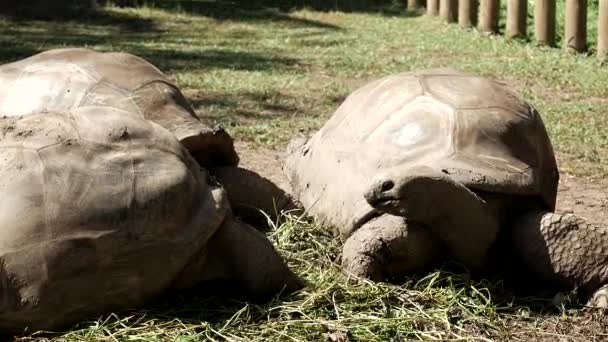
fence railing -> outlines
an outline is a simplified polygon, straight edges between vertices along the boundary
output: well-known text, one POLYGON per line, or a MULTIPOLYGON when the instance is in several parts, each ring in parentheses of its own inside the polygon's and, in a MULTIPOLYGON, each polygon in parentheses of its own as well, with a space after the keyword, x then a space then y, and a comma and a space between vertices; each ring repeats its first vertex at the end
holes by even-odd
MULTIPOLYGON (((438 16, 448 23, 457 23, 464 28, 469 28, 476 24, 479 31, 488 34, 496 34, 499 30, 499 25, 501 4, 499 0, 426 0, 426 14, 432 16, 438 16)), ((587 30, 588 0, 565 0, 564 46, 568 51, 583 52, 588 50, 587 37, 587 30)), ((541 45, 552 46, 556 45, 556 0, 534 0, 534 36, 537 43, 541 45)), ((506 0, 506 14, 505 37, 509 39, 527 36, 528 0, 506 0)), ((597 40, 597 58, 603 61, 608 61, 608 0, 598 0, 597 40)), ((416 0, 407 0, 408 9, 418 9, 420 1, 416 0)))

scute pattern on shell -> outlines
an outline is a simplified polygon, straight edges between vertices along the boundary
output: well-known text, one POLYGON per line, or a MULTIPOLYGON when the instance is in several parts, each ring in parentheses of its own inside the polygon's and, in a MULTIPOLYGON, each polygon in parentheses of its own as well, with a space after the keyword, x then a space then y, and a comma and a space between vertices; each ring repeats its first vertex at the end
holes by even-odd
POLYGON ((68 112, 52 112, 0 118, 0 192, 11 195, 0 197, 0 300, 0 332, 28 325, 43 329, 99 312, 138 306, 167 289, 194 255, 204 249, 206 243, 224 221, 227 204, 222 188, 209 183, 198 165, 172 134, 157 124, 142 119, 135 114, 107 107, 81 107, 68 112))
POLYGON ((391 75, 370 83, 352 92, 321 129, 287 158, 285 170, 295 195, 311 214, 332 225, 340 228, 343 235, 348 236, 364 218, 374 211, 362 198, 373 177, 385 171, 406 170, 413 167, 425 166, 450 175, 452 179, 474 190, 503 194, 537 196, 548 209, 554 209, 559 176, 553 150, 542 120, 534 108, 518 95, 503 84, 482 77, 448 69, 435 69, 391 75))
POLYGON ((104 53, 82 48, 66 48, 46 51, 22 60, 0 66, 0 85, 2 92, 0 99, 0 116, 19 116, 42 112, 62 112, 81 107, 94 106, 112 107, 128 112, 157 123, 170 131, 195 157, 202 165, 238 165, 238 158, 231 137, 221 129, 212 129, 203 124, 175 84, 155 66, 139 57, 128 53, 110 52, 104 53))

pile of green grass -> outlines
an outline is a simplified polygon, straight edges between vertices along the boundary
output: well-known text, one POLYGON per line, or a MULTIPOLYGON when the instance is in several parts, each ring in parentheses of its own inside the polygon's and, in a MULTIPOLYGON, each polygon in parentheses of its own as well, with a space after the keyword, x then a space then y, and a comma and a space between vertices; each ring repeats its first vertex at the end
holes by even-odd
MULTIPOLYGON (((294 294, 280 296, 265 304, 258 305, 212 296, 204 289, 196 289, 184 294, 175 294, 141 310, 105 316, 95 321, 85 322, 64 333, 40 335, 48 338, 67 341, 257 341, 404 341, 416 339, 431 340, 492 340, 519 341, 540 340, 553 341, 557 338, 582 341, 594 336, 606 336, 604 317, 578 311, 574 307, 551 307, 550 299, 532 298, 514 298, 499 282, 471 281, 462 273, 457 274, 442 270, 410 278, 399 284, 376 283, 353 279, 342 273, 338 264, 341 247, 338 241, 324 228, 288 214, 284 223, 274 229, 270 235, 271 240, 288 259, 290 264, 307 283, 306 288, 294 294)), ((35 334, 21 341, 34 339, 40 334, 35 334)))
MULTIPOLYGON (((507 42, 501 37, 486 37, 427 17, 390 11, 347 13, 303 10, 289 13, 272 10, 243 10, 226 2, 216 6, 211 2, 189 13, 148 8, 131 9, 107 8, 99 16, 57 21, 0 18, 0 62, 9 62, 53 47, 86 46, 102 50, 127 51, 141 55, 175 78, 200 115, 209 122, 223 124, 235 138, 256 145, 281 149, 294 135, 306 135, 318 128, 349 93, 367 81, 385 75, 414 69, 449 66, 506 81, 532 101, 541 111, 564 170, 580 176, 605 177, 608 173, 608 121, 605 109, 608 103, 608 70, 589 57, 565 55, 560 49, 539 48, 520 42, 507 42)), ((340 272, 340 244, 324 228, 292 217, 274 230, 270 236, 295 269, 310 285, 301 292, 260 305, 208 297, 204 290, 174 295, 139 311, 123 313, 80 324, 66 332, 41 336, 69 341, 94 340, 111 341, 150 340, 193 341, 197 340, 396 341, 413 339, 460 340, 597 340, 607 337, 606 318, 592 311, 580 311, 576 302, 557 309, 548 305, 550 299, 526 298, 514 299, 500 282, 472 282, 463 275, 441 270, 412 278, 400 285, 354 281, 340 272)))

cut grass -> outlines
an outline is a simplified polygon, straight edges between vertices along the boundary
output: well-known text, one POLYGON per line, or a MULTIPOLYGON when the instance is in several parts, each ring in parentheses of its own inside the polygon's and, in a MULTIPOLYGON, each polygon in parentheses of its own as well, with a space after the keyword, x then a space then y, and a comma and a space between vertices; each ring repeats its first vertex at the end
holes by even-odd
MULTIPOLYGON (((576 306, 570 305, 559 310, 548 305, 550 299, 530 298, 513 298, 499 281, 470 281, 465 275, 444 270, 439 270, 424 276, 411 277, 404 283, 395 285, 354 280, 342 273, 337 262, 340 257, 341 244, 324 228, 288 215, 286 220, 272 231, 270 238, 308 284, 306 288, 294 294, 275 299, 262 305, 257 305, 209 296, 209 291, 199 289, 165 298, 145 309, 102 317, 96 321, 84 322, 64 333, 44 334, 45 338, 67 341, 198 341, 203 340, 224 341, 403 341, 416 339, 431 340, 501 340, 505 341, 554 340, 583 341, 607 338, 606 324, 608 320, 604 315, 578 311, 576 306)), ((35 339, 37 334, 20 339, 24 341, 35 339)))
MULTIPOLYGON (((85 46, 103 50, 122 50, 141 55, 174 77, 200 115, 211 123, 222 123, 237 139, 281 149, 291 137, 315 131, 350 92, 367 81, 387 74, 423 68, 448 66, 505 80, 531 100, 541 111, 564 170, 580 176, 605 177, 608 173, 608 120, 606 116, 608 68, 599 66, 593 58, 566 55, 559 49, 538 48, 517 41, 507 42, 501 37, 485 37, 473 31, 462 31, 432 18, 386 13, 353 13, 302 11, 287 13, 266 10, 242 12, 228 5, 202 7, 194 13, 172 12, 149 8, 131 9, 107 8, 99 17, 58 21, 14 20, 0 17, 0 62, 8 62, 52 47, 85 46)), ((546 298, 514 299, 499 282, 471 282, 464 275, 442 270, 423 276, 413 277, 400 286, 351 280, 339 271, 340 244, 326 229, 292 217, 270 234, 274 242, 289 259, 292 267, 310 283, 307 288, 295 294, 260 305, 206 297, 206 291, 176 294, 142 310, 112 315, 73 327, 70 331, 42 336, 67 341, 96 340, 194 341, 199 340, 396 341, 413 339, 438 340, 600 340, 606 338, 606 318, 593 312, 579 311, 575 303, 559 310, 548 307, 546 298)), ((21 340, 37 339, 36 334, 21 340)))

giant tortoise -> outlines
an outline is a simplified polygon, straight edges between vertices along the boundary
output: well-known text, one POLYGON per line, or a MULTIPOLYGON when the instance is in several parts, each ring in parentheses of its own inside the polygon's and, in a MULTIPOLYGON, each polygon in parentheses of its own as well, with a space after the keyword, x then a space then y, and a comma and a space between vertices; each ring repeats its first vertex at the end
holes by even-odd
POLYGON ((319 131, 307 141, 293 141, 284 168, 295 196, 309 213, 321 221, 338 228, 345 241, 342 264, 346 271, 359 276, 380 280, 423 269, 442 256, 443 250, 475 272, 483 272, 493 265, 520 265, 551 284, 577 287, 590 295, 608 281, 608 233, 606 229, 587 224, 581 217, 554 213, 559 175, 552 147, 540 115, 531 105, 504 84, 481 77, 449 69, 434 69, 393 75, 368 83, 350 95, 319 131), (495 263, 496 254, 511 260, 495 263), (495 253, 495 246, 506 246, 505 250, 495 253))
POLYGON ((198 163, 209 170, 228 192, 230 203, 237 216, 257 225, 267 222, 262 212, 271 215, 278 213, 283 208, 290 208, 292 204, 284 192, 272 183, 249 170, 238 167, 239 159, 230 135, 220 127, 210 128, 200 120, 177 86, 155 66, 142 58, 129 53, 119 52, 103 52, 82 48, 65 48, 45 51, 18 61, 0 66, 0 115, 21 115, 49 111, 63 111, 75 108, 96 105, 118 108, 159 124, 168 130, 183 144, 198 163))
POLYGON ((292 273, 264 235, 234 216, 225 190, 208 169, 222 165, 235 170, 238 158, 229 135, 220 129, 208 129, 195 115, 177 88, 152 65, 132 55, 119 53, 103 54, 80 48, 45 52, 21 61, 0 66, 0 289, 0 333, 34 329, 56 329, 86 317, 107 311, 135 308, 169 289, 190 287, 208 280, 230 281, 245 294, 256 299, 301 287, 301 281, 292 273))

